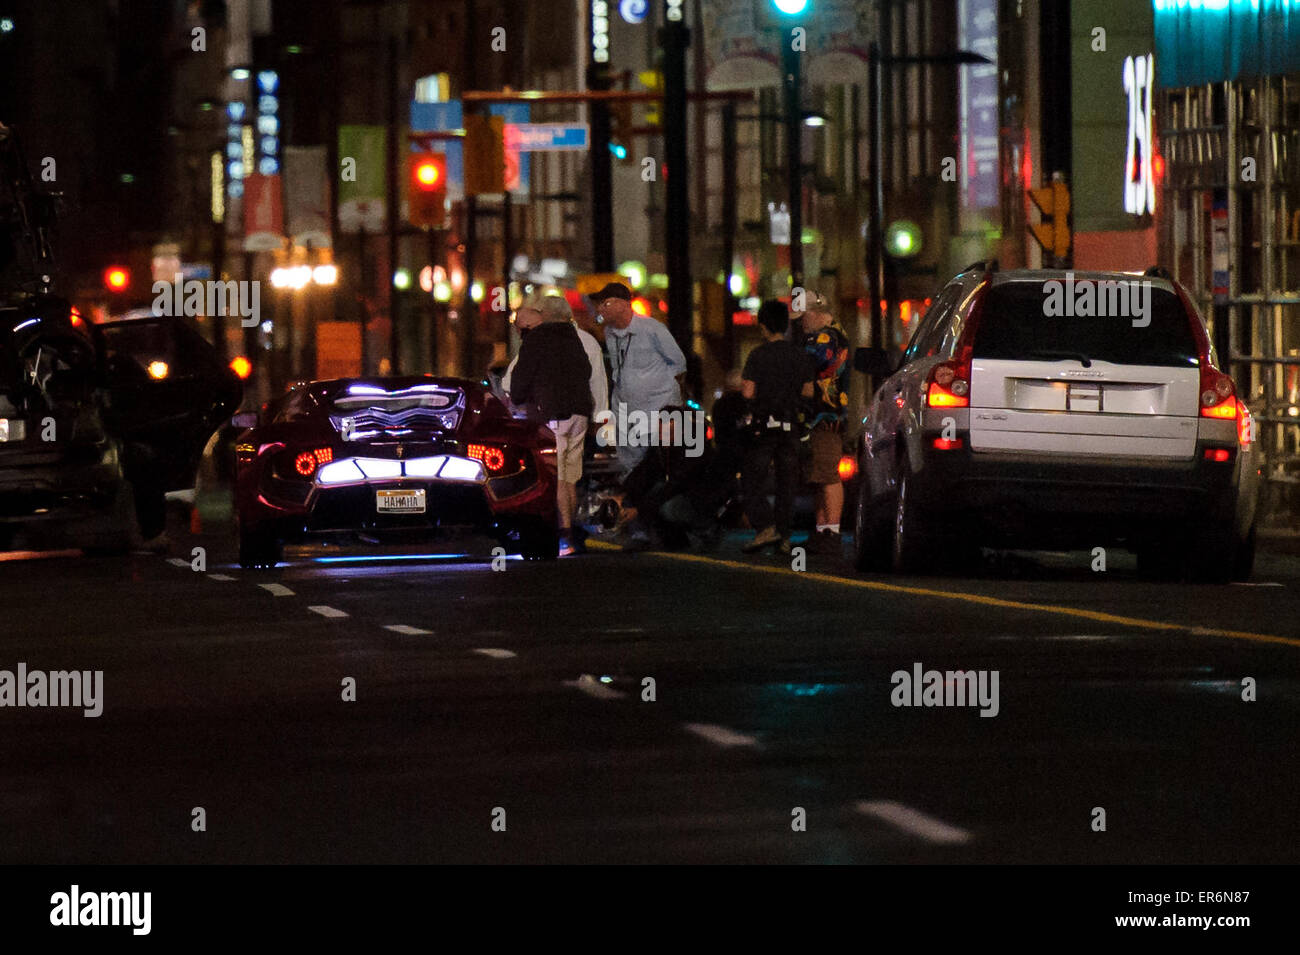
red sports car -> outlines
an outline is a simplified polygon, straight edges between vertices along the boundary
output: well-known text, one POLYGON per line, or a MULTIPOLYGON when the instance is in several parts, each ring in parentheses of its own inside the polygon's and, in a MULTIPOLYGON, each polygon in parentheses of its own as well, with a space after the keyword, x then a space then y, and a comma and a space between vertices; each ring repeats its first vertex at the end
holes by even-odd
POLYGON ((246 568, 273 567, 281 558, 283 543, 313 540, 337 541, 424 538, 463 529, 495 536, 509 550, 534 560, 557 556, 555 447, 553 434, 543 425, 517 419, 484 382, 427 376, 337 379, 300 385, 264 408, 262 414, 236 416, 236 424, 252 425, 236 442, 236 506, 240 540, 240 564, 246 568))

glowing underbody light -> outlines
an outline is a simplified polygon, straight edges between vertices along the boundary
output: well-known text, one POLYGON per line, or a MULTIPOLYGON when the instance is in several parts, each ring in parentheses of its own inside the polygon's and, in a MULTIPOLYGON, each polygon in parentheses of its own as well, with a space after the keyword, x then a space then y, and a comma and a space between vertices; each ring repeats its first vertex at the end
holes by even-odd
POLYGON ((484 481, 484 470, 481 462, 453 455, 436 455, 403 461, 379 458, 346 458, 323 465, 317 473, 316 482, 322 486, 334 486, 409 478, 449 482, 478 483, 484 481))
POLYGON ((343 562, 354 563, 387 562, 413 560, 447 560, 464 559, 472 555, 463 553, 430 553, 426 554, 370 555, 319 557, 311 559, 317 563, 339 563, 343 562))

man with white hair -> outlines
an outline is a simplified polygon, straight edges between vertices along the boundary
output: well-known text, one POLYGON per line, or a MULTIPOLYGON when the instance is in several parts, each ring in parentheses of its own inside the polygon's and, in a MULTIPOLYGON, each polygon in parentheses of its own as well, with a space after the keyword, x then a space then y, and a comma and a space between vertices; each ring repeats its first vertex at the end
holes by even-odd
MULTIPOLYGON (((597 339, 578 325, 574 320, 572 310, 562 295, 533 293, 527 297, 516 313, 513 322, 520 331, 535 327, 551 316, 558 320, 572 322, 592 368, 590 386, 593 403, 593 418, 609 408, 608 387, 608 379, 603 358, 603 350, 597 339)), ((518 354, 509 364, 502 381, 502 388, 509 393, 513 372, 518 361, 518 354)))
POLYGON ((572 321, 572 311, 563 297, 552 295, 530 295, 517 312, 514 320, 523 340, 518 355, 502 382, 515 404, 536 404, 556 437, 557 485, 557 508, 560 556, 568 556, 579 551, 572 524, 577 502, 576 483, 581 478, 586 431, 596 405, 599 385, 604 390, 604 367, 597 347, 594 367, 590 349, 580 340, 584 334, 572 321))

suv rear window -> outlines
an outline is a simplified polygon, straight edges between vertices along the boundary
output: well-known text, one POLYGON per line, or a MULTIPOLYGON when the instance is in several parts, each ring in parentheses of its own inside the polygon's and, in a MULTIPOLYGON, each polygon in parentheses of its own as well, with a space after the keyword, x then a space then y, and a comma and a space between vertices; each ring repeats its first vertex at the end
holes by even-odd
MULTIPOLYGON (((1173 292, 1153 287, 1139 299, 1148 306, 1144 315, 1136 315, 1126 307, 1129 301, 1126 289, 1121 288, 1122 307, 1116 310, 1113 298, 1104 309, 1093 305, 1091 311, 1123 312, 1104 316, 1049 315, 1047 311, 1075 310, 1058 307, 1072 294, 1076 303, 1084 280, 1076 280, 1073 292, 1068 284, 1056 291, 1045 290, 1043 282, 1013 282, 989 288, 974 343, 975 358, 1049 361, 1079 356, 1117 364, 1185 367, 1199 365, 1197 344, 1180 299, 1173 292), (1148 319, 1150 324, 1136 327, 1133 322, 1148 319)), ((1118 285, 1127 286, 1129 281, 1118 281, 1118 285)))

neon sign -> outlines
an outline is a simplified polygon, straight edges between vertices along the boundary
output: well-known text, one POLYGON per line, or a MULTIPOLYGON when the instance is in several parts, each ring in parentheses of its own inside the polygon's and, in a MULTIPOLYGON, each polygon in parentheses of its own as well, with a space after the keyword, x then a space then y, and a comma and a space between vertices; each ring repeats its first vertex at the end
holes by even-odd
POLYGON ((1123 66, 1123 82, 1128 104, 1128 126, 1125 171, 1124 202, 1125 211, 1136 216, 1155 212, 1155 184, 1152 172, 1153 140, 1152 105, 1154 86, 1153 55, 1125 58, 1123 66))

